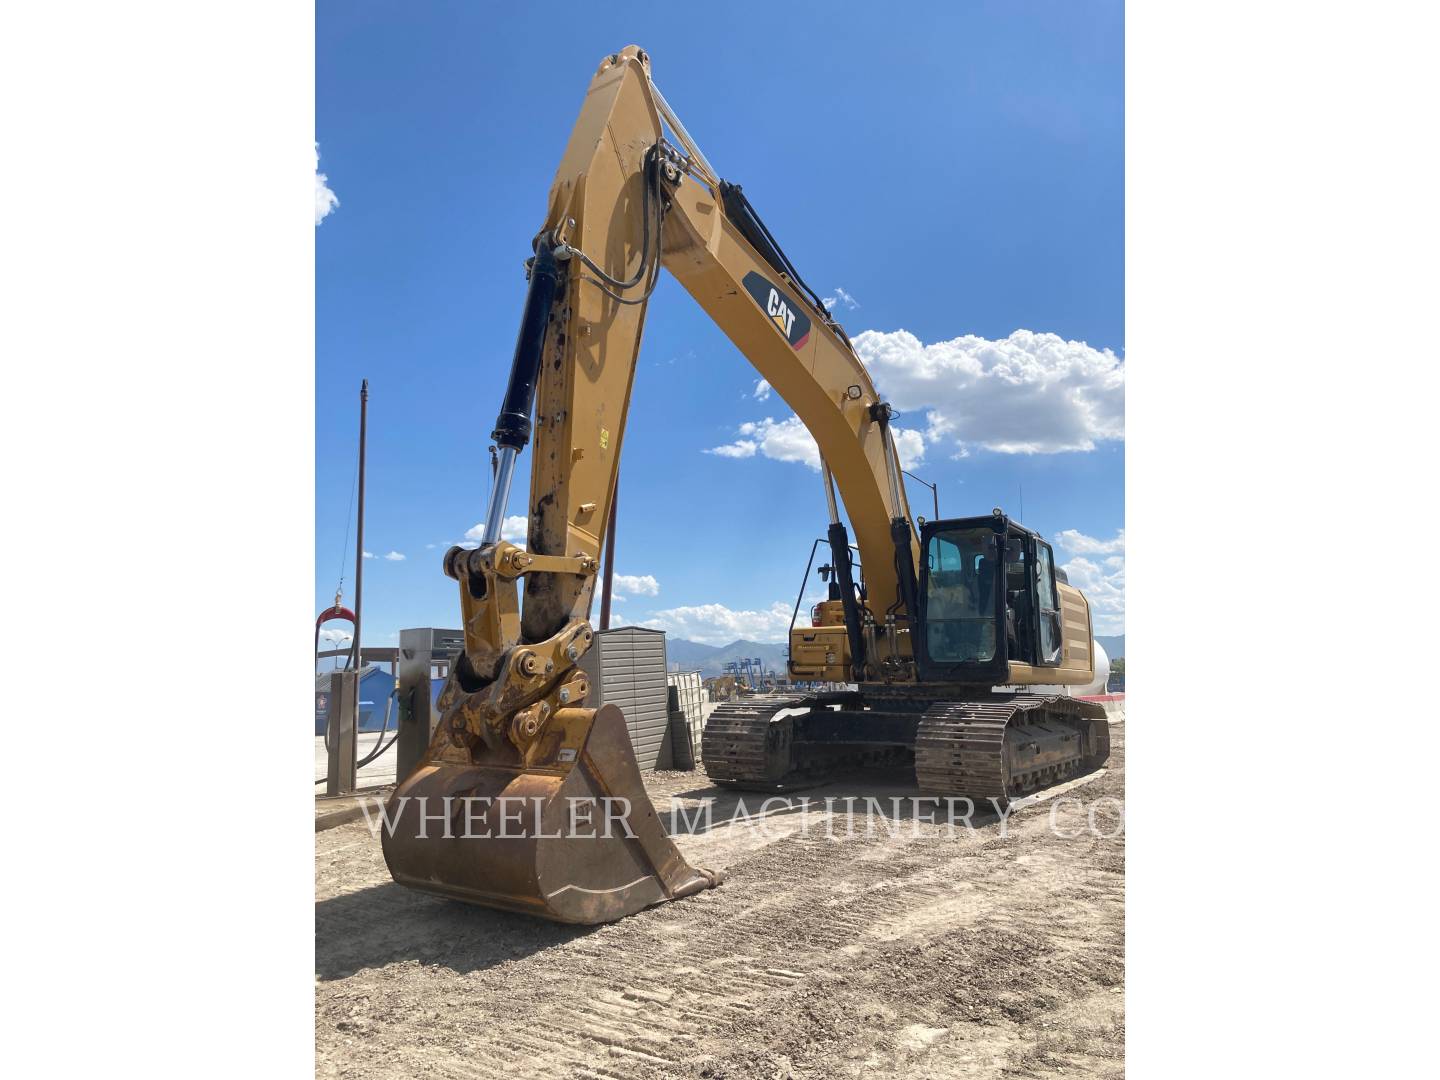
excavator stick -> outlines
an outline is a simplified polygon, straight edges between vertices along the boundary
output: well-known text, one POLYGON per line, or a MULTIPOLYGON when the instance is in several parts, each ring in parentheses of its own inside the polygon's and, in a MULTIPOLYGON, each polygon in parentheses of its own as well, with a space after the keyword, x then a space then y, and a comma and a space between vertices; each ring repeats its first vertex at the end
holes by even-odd
POLYGON ((544 741, 528 761, 510 760, 514 755, 480 746, 469 762, 456 760, 466 754, 439 731, 427 759, 391 794, 382 844, 388 867, 396 882, 447 897, 573 924, 605 924, 667 900, 680 899, 720 883, 719 875, 691 867, 670 841, 643 786, 620 708, 607 704, 599 709, 562 709, 553 718, 556 737, 544 741))
POLYGON ((663 220, 681 178, 679 151, 665 147, 644 51, 632 46, 602 60, 552 185, 549 210, 526 267, 529 282, 509 380, 491 438, 499 449, 480 548, 447 551, 444 570, 459 586, 465 643, 439 702, 441 717, 425 761, 399 786, 387 806, 384 856, 396 882, 442 895, 570 923, 603 923, 716 885, 717 875, 691 867, 672 845, 646 793, 619 708, 581 708, 591 689, 577 663, 595 640, 587 618, 615 484, 646 299, 661 269, 663 220), (526 543, 522 549, 500 537, 517 457, 534 437, 526 543))

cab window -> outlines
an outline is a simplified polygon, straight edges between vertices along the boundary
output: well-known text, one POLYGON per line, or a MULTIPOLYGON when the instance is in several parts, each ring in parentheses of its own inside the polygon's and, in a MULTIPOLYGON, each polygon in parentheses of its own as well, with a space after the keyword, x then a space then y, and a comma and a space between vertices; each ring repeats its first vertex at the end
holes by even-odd
POLYGON ((1035 663, 1035 614, 1026 539, 1023 535, 1014 534, 1007 537, 1005 549, 1005 587, 1007 654, 1009 660, 1029 664, 1035 663))
POLYGON ((926 598, 926 646, 930 661, 942 664, 988 662, 994 658, 996 646, 995 611, 995 583, 996 553, 993 533, 983 528, 937 533, 931 536, 926 547, 927 571, 926 598))
POLYGON ((1037 595, 1039 615, 1040 650, 1039 664, 1054 665, 1060 663, 1062 650, 1062 639, 1058 597, 1053 566, 1053 558, 1050 546, 1043 542, 1037 542, 1037 595))

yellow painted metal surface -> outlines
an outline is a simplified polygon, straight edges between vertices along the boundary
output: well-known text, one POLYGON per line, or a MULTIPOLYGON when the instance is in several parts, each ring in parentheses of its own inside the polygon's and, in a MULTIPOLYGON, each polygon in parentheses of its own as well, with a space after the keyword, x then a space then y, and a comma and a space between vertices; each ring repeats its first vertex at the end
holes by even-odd
MULTIPOLYGON (((899 507, 889 504, 885 439, 867 410, 881 399, 861 361, 848 346, 750 246, 725 216, 716 191, 694 176, 686 176, 674 192, 663 230, 662 263, 804 423, 834 473, 866 569, 868 589, 882 611, 897 598, 889 523, 896 515, 911 519, 902 488, 899 507), (786 338, 782 321, 759 305, 742 283, 753 272, 771 282, 785 311, 803 310, 813 329, 797 350, 786 338)), ((544 554, 597 555, 614 492, 646 304, 625 305, 609 297, 572 263, 547 341, 538 392, 531 486, 529 550, 544 554)), ((643 160, 662 133, 660 116, 649 82, 649 63, 642 50, 631 45, 600 65, 553 182, 545 225, 597 261, 611 276, 627 278, 640 267, 642 251, 643 160)), ((556 580, 532 575, 527 584, 524 636, 528 639, 554 634, 566 619, 587 616, 593 580, 556 580)))

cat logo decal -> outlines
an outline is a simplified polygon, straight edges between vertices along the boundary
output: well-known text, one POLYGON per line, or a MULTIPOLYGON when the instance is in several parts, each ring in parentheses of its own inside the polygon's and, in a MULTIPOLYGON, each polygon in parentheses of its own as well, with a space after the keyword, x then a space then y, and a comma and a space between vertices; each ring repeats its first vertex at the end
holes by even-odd
POLYGON ((744 276, 743 283, 747 291, 767 315, 772 323, 794 349, 798 350, 807 342, 811 328, 811 320, 789 296, 759 273, 751 271, 744 276))

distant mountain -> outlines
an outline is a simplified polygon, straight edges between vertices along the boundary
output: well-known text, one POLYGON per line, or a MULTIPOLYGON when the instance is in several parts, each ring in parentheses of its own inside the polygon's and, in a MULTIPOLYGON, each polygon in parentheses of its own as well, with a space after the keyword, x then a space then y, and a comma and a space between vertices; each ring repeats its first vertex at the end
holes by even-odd
POLYGON ((672 667, 678 663, 683 670, 694 670, 700 668, 702 664, 721 652, 720 647, 667 636, 667 658, 672 667))
POLYGON ((760 658, 766 669, 784 675, 786 668, 786 646, 781 643, 764 644, 741 639, 724 646, 718 647, 667 636, 667 658, 673 670, 677 664, 681 670, 699 670, 706 678, 723 675, 725 663, 746 658, 760 658))
POLYGON ((1124 658, 1125 640, 1125 634, 1117 636, 1095 636, 1095 641, 1103 647, 1111 660, 1124 658))
MULTIPOLYGON (((765 644, 741 639, 724 646, 713 646, 667 635, 667 658, 672 670, 678 665, 680 670, 689 671, 700 670, 707 678, 723 675, 725 663, 745 658, 761 658, 767 670, 783 674, 786 669, 786 646, 782 643, 765 644)), ((1101 645, 1112 660, 1124 657, 1125 638, 1124 634, 1116 636, 1096 636, 1095 640, 1101 645)))

